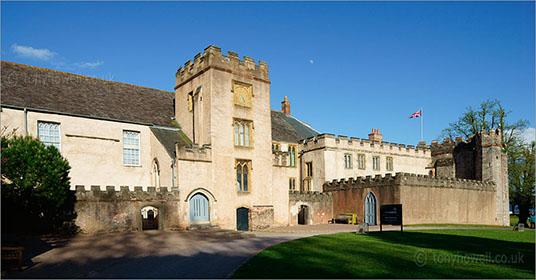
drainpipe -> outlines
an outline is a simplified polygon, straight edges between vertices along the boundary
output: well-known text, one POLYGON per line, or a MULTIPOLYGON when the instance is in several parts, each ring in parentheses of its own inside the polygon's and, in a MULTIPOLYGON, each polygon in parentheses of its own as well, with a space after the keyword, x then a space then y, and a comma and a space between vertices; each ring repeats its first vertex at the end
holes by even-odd
POLYGON ((193 91, 191 95, 192 101, 192 142, 195 143, 195 128, 196 130, 195 123, 195 102, 194 95, 193 91))
POLYGON ((305 153, 304 150, 302 150, 299 152, 300 164, 300 169, 299 173, 300 179, 299 191, 301 192, 303 189, 303 154, 305 153))
POLYGON ((27 114, 27 108, 24 108, 24 122, 25 132, 25 136, 29 135, 28 134, 28 129, 27 114))

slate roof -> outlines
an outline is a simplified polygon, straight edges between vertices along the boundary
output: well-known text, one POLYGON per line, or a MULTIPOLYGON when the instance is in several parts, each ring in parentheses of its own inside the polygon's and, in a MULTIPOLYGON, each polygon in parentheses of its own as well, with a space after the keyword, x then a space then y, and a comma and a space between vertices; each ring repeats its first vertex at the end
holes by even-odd
POLYGON ((178 144, 180 146, 190 146, 191 142, 181 129, 177 129, 160 127, 154 127, 154 126, 150 128, 153 133, 165 149, 172 159, 175 157, 175 144, 178 144))
POLYGON ((288 115, 281 111, 275 110, 271 110, 272 136, 273 141, 291 142, 298 143, 301 139, 305 139, 319 135, 320 133, 312 128, 308 125, 292 116, 293 115, 288 115))
POLYGON ((173 93, 165 91, 105 80, 68 73, 9 62, 1 61, 1 104, 27 108, 45 110, 60 113, 138 123, 172 127, 173 107, 173 93))

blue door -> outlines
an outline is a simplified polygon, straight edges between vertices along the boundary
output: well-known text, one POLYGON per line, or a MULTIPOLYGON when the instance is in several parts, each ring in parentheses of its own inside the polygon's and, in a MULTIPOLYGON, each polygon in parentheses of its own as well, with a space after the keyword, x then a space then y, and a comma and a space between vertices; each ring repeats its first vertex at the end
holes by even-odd
POLYGON ((201 222, 208 222, 209 220, 209 208, 208 199, 203 194, 199 193, 193 196, 190 200, 189 205, 190 203, 190 222, 196 223, 201 222))
POLYGON ((369 225, 375 225, 377 224, 376 220, 377 214, 376 210, 377 210, 376 202, 376 198, 372 192, 369 192, 366 198, 365 203, 365 222, 369 225))

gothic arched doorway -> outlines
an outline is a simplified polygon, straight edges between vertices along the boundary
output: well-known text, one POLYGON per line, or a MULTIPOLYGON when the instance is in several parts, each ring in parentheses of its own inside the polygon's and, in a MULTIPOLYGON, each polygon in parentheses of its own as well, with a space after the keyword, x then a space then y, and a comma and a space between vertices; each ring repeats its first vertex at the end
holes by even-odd
POLYGON ((369 192, 365 200, 365 222, 369 225, 376 225, 377 223, 377 203, 375 195, 371 192, 369 192))
POLYGON ((198 193, 193 196, 192 197, 189 202, 190 208, 190 222, 193 223, 199 223, 208 222, 209 220, 209 202, 206 196, 200 193, 198 193))
POLYGON ((159 229, 158 220, 158 208, 151 206, 146 206, 141 209, 142 223, 142 230, 157 230, 159 229))

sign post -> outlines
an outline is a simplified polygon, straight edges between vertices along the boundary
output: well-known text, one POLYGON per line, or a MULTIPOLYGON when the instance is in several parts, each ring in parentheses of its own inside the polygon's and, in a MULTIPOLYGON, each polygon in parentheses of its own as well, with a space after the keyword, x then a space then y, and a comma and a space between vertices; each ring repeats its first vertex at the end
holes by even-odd
POLYGON ((401 232, 403 232, 402 208, 402 204, 389 204, 385 205, 380 205, 380 231, 382 231, 382 224, 396 225, 400 225, 401 227, 401 232))

